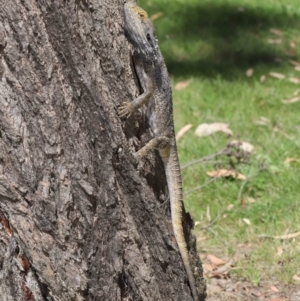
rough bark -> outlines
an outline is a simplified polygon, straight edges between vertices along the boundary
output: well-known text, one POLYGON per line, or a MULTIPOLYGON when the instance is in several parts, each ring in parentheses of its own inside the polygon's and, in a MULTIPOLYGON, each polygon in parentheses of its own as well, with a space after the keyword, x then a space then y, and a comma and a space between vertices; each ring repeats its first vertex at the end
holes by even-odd
MULTIPOLYGON (((125 124, 117 117, 116 108, 121 101, 131 101, 138 93, 133 77, 129 57, 129 46, 123 34, 123 0, 0 0, 0 285, 1 300, 61 300, 191 300, 186 275, 172 231, 166 183, 161 163, 157 155, 152 155, 140 171, 131 160, 131 151, 140 145, 141 128, 135 117, 125 124)), ((200 263, 196 253, 194 239, 189 239, 199 271, 198 282, 201 286, 204 300, 204 285, 200 263)), ((188 238, 191 220, 185 215, 187 234, 188 238)))

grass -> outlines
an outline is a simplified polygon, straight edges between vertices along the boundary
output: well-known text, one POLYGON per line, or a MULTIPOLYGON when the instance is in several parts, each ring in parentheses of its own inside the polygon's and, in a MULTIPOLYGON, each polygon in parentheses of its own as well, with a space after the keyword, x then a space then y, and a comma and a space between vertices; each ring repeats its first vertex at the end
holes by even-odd
POLYGON ((290 77, 300 78, 300 72, 295 70, 288 60, 300 60, 300 9, 298 0, 173 0, 145 0, 138 3, 152 16, 160 11, 162 15, 154 21, 161 49, 172 79, 175 122, 177 131, 189 122, 195 126, 178 141, 178 148, 181 164, 215 153, 224 147, 231 140, 220 133, 200 138, 195 135, 195 127, 202 123, 227 122, 233 132, 233 139, 250 142, 255 148, 255 152, 245 165, 237 161, 233 164, 225 155, 207 163, 195 165, 183 170, 184 191, 187 191, 205 183, 209 180, 206 172, 216 169, 216 164, 225 168, 231 167, 250 178, 242 191, 241 200, 237 200, 243 181, 231 179, 219 179, 191 193, 185 194, 185 206, 197 223, 195 235, 207 238, 198 243, 199 252, 213 254, 224 259, 235 258, 235 267, 230 273, 237 277, 249 280, 256 284, 265 279, 279 281, 285 284, 293 284, 293 278, 300 266, 300 236, 293 239, 262 239, 260 235, 276 236, 300 231, 299 217, 300 213, 300 187, 299 183, 300 161, 300 101, 292 104, 283 104, 281 99, 290 99, 300 94, 300 84, 295 84, 288 81, 290 77), (174 89, 176 83, 190 79, 190 85, 182 90, 174 89), (279 72, 287 77, 281 80, 269 76, 269 72, 279 72), (250 68, 254 69, 253 77, 246 76, 246 72, 250 68), (209 228, 210 232, 202 229, 217 217, 209 228), (290 163, 284 163, 287 158, 294 158, 290 163), (256 120, 265 121, 263 125, 258 125, 256 120), (265 81, 261 81, 262 74, 266 76, 265 81))

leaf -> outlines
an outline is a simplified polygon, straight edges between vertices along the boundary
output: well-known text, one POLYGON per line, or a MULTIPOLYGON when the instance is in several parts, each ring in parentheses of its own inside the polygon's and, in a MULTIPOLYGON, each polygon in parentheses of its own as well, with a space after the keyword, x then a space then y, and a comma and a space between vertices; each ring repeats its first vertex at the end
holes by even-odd
POLYGON ((300 277, 299 276, 295 274, 293 277, 294 282, 295 281, 300 282, 300 277))
POLYGON ((298 161, 294 158, 290 157, 288 158, 286 158, 283 163, 286 164, 290 164, 288 163, 293 162, 298 161))
POLYGON ((283 36, 283 32, 280 30, 275 28, 271 28, 270 30, 270 34, 271 33, 278 36, 283 36))
POLYGON ((226 177, 224 178, 230 177, 236 179, 242 180, 246 180, 247 178, 247 177, 233 170, 219 169, 220 170, 208 171, 206 173, 207 175, 213 178, 220 177, 226 177))
POLYGON ((262 83, 265 81, 266 77, 265 75, 261 75, 260 80, 261 84, 262 83))
POLYGON ((189 86, 191 82, 191 80, 186 80, 184 81, 179 82, 175 85, 175 89, 177 90, 181 90, 189 86))
POLYGON ((162 15, 163 17, 163 13, 162 12, 158 12, 156 13, 150 17, 150 21, 151 20, 153 21, 161 17, 162 15))
POLYGON ((243 151, 248 153, 252 153, 254 150, 254 146, 247 142, 243 141, 234 140, 230 142, 230 145, 234 146, 243 151))
POLYGON ((274 72, 269 72, 269 75, 274 78, 280 79, 284 79, 285 77, 285 75, 280 73, 274 72))
POLYGON ((283 250, 282 246, 279 246, 277 249, 277 255, 280 256, 283 254, 283 250))
POLYGON ((299 101, 300 99, 300 97, 294 97, 294 98, 282 100, 280 101, 284 104, 291 104, 299 101))
POLYGON ((249 219, 245 218, 241 219, 248 225, 251 225, 251 223, 249 219))
POLYGON ((225 123, 214 123, 210 124, 204 123, 205 124, 200 124, 196 129, 195 134, 200 137, 204 136, 208 136, 216 132, 222 132, 226 134, 231 136, 233 134, 231 130, 228 127, 229 125, 225 123))
POLYGON ((295 41, 291 41, 290 44, 291 49, 292 48, 296 48, 296 42, 295 41))
POLYGON ((295 84, 299 84, 300 83, 300 79, 292 77, 288 79, 289 81, 290 82, 295 84))
POLYGON ((296 71, 300 71, 300 66, 297 66, 293 69, 296 71))
POLYGON ((296 67, 300 67, 300 63, 296 61, 289 59, 289 63, 292 65, 296 67))
POLYGON ((246 76, 248 77, 251 77, 253 75, 254 71, 251 67, 250 70, 249 68, 246 72, 246 76))
POLYGON ((282 42, 282 40, 280 39, 268 39, 267 43, 268 42, 270 44, 281 44, 282 42))
POLYGON ((194 125, 190 124, 188 124, 186 125, 180 129, 176 135, 176 141, 178 141, 190 128, 194 125))
POLYGON ((208 254, 207 256, 207 260, 211 262, 209 263, 211 263, 216 266, 222 265, 226 264, 224 263, 226 262, 221 259, 211 254, 208 254))

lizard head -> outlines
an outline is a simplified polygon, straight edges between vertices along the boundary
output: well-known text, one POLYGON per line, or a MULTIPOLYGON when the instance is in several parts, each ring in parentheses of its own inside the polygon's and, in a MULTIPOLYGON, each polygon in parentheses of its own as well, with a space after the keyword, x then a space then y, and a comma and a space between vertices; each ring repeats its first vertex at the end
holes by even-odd
POLYGON ((125 19, 125 33, 128 40, 133 46, 135 51, 135 54, 144 59, 153 62, 156 60, 157 54, 159 50, 155 33, 153 25, 147 14, 144 10, 137 6, 132 3, 127 3, 124 5, 125 19))

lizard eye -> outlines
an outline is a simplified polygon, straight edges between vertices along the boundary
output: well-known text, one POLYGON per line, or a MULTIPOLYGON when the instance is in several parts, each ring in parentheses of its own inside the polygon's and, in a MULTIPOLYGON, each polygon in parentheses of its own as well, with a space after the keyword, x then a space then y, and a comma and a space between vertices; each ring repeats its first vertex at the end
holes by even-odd
POLYGON ((149 32, 146 36, 147 40, 150 41, 151 39, 149 32))

